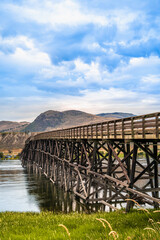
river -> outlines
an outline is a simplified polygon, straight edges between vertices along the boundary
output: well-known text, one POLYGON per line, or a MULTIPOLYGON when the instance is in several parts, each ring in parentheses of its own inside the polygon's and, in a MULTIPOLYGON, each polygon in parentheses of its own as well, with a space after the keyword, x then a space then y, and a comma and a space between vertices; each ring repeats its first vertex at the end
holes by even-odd
MULTIPOLYGON (((62 212, 66 213, 75 211, 78 212, 92 212, 102 210, 102 205, 98 204, 86 205, 76 200, 73 194, 66 192, 61 188, 51 182, 43 175, 33 173, 33 168, 23 168, 20 160, 0 160, 0 212, 7 211, 13 211, 26 212, 30 211, 35 212, 47 211, 58 212, 62 212)), ((138 185, 140 186, 146 182, 146 180, 140 180, 138 185)), ((125 207, 123 204, 118 207, 125 207)), ((146 207, 150 207, 148 204, 146 207)), ((107 211, 109 209, 104 209, 107 211)))
POLYGON ((68 213, 66 212, 76 211, 78 212, 83 211, 87 211, 86 206, 75 200, 74 196, 70 193, 66 193, 60 188, 52 183, 42 175, 36 175, 33 171, 29 171, 21 166, 21 160, 0 160, 0 212, 5 211, 16 211, 25 212, 30 211, 37 212, 44 211, 63 212, 68 213))

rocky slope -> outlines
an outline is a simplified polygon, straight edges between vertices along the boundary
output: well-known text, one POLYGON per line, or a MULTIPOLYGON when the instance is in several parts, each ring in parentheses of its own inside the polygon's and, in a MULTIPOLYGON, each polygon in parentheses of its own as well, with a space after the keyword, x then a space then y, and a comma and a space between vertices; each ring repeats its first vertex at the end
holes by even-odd
POLYGON ((0 132, 18 132, 20 131, 29 125, 29 122, 21 122, 5 121, 0 121, 0 132))
POLYGON ((45 131, 49 131, 53 129, 65 128, 73 126, 84 125, 82 124, 87 124, 109 120, 113 119, 113 117, 103 117, 90 114, 81 111, 71 110, 62 112, 50 110, 40 114, 35 120, 24 129, 24 131, 37 132, 45 131))
MULTIPOLYGON (((16 133, 10 132, 12 133, 0 133, 0 151, 5 149, 5 150, 22 149, 24 146, 25 142, 31 135, 31 133, 16 133)), ((32 134, 33 136, 33 133, 32 134)))

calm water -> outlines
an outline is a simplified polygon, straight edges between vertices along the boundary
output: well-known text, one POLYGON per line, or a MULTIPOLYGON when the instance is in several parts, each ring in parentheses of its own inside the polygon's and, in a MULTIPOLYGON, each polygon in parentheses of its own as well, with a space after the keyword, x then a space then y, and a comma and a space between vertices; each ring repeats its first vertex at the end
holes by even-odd
MULTIPOLYGON (((61 212, 65 212, 65 213, 74 211, 81 212, 85 211, 86 212, 102 210, 102 205, 94 204, 96 205, 85 205, 78 201, 74 198, 73 194, 64 191, 59 187, 50 182, 45 176, 33 173, 33 168, 31 167, 26 169, 21 166, 21 160, 0 160, 0 212, 5 211, 31 211, 38 212, 48 210, 46 211, 61 212)), ((138 186, 140 187, 145 184, 146 180, 141 180, 143 181, 139 181, 138 186)), ((122 203, 122 205, 116 207, 124 207, 122 203)), ((148 204, 146 207, 150 207, 148 204)), ((108 209, 105 210, 108 211, 108 209)))
POLYGON ((36 175, 32 170, 28 171, 21 166, 21 160, 0 160, 0 212, 5 211, 30 211, 39 212, 45 210, 56 212, 61 212, 61 211, 65 212, 76 211, 87 211, 86 206, 82 205, 80 202, 76 201, 71 193, 67 193, 62 190, 58 187, 54 185, 48 180, 44 176, 36 175))

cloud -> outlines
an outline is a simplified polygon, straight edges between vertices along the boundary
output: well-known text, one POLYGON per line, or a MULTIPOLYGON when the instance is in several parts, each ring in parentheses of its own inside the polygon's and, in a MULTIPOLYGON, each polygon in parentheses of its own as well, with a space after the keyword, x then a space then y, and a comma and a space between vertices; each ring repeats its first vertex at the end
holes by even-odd
MULTIPOLYGON (((122 85, 124 89, 130 88, 132 90, 138 87, 142 87, 142 83, 146 82, 155 83, 159 82, 159 76, 160 72, 159 68, 160 62, 160 58, 157 56, 151 56, 147 58, 140 57, 142 58, 130 58, 129 62, 121 61, 117 68, 111 71, 105 66, 101 64, 101 61, 97 60, 90 63, 86 63, 79 58, 69 62, 64 62, 59 66, 53 67, 54 71, 50 72, 49 78, 50 78, 49 82, 52 82, 52 79, 56 78, 53 84, 58 84, 66 86, 80 86, 84 85, 86 87, 90 86, 94 87, 94 85, 101 87, 106 86, 106 88, 113 86, 122 87, 122 85), (151 78, 151 80, 148 79, 151 78)), ((44 82, 47 84, 47 81, 44 82)))
MULTIPOLYGON (((12 70, 12 78, 18 78, 20 83, 23 75, 23 81, 27 81, 25 79, 28 75, 32 76, 29 80, 28 85, 32 82, 34 88, 45 93, 47 96, 47 91, 52 92, 56 90, 64 92, 66 87, 69 90, 65 90, 72 95, 73 89, 77 94, 81 94, 81 90, 90 88, 93 89, 99 89, 105 86, 106 89, 113 87, 116 87, 133 90, 135 86, 140 88, 144 91, 143 83, 147 81, 148 76, 152 76, 154 83, 160 74, 159 66, 160 64, 160 59, 158 56, 140 57, 133 57, 127 60, 123 60, 111 49, 107 52, 103 51, 106 56, 97 57, 89 63, 84 61, 81 57, 70 61, 62 61, 57 64, 52 63, 51 56, 46 52, 41 49, 41 45, 36 43, 36 40, 23 36, 17 36, 10 38, 0 38, 0 48, 1 50, 0 55, 1 69, 6 69, 6 73, 3 77, 9 76, 11 68, 12 70), (110 60, 118 61, 118 65, 111 72, 110 67, 110 60), (109 60, 104 64, 105 59, 109 60), (77 92, 76 86, 80 89, 77 92), (49 90, 48 87, 52 87, 49 90), (8 66, 10 67, 8 71, 8 66)), ((91 48, 101 48, 97 42, 91 48)), ((148 87, 147 91, 149 91, 148 87)))
POLYGON ((137 114, 143 114, 148 113, 155 112, 159 110, 159 104, 160 98, 159 94, 155 95, 133 91, 130 91, 118 88, 111 88, 107 90, 103 89, 95 91, 88 90, 82 91, 82 96, 71 96, 64 94, 56 94, 51 97, 30 97, 10 98, 6 98, 0 99, 0 103, 1 119, 11 120, 24 120, 33 121, 40 113, 50 109, 61 111, 72 109, 75 109, 92 113, 93 114, 105 112, 114 112, 118 111, 127 112, 131 112, 137 114), (10 115, 6 114, 10 111, 10 115), (16 116, 15 113, 15 108, 16 110, 16 116))
POLYGON ((0 37, 0 61, 1 69, 5 69, 9 71, 8 66, 12 69, 12 76, 16 71, 16 75, 18 73, 25 75, 26 74, 36 73, 40 71, 40 69, 53 66, 52 65, 51 60, 48 54, 39 49, 33 39, 28 38, 25 36, 15 36, 17 37, 4 38, 0 37))
POLYGON ((50 25, 58 30, 58 26, 63 25, 74 26, 93 23, 94 24, 102 25, 102 26, 107 24, 107 19, 103 16, 83 11, 79 3, 71 0, 55 1, 54 2, 49 0, 45 1, 40 1, 25 1, 25 3, 21 5, 11 4, 6 5, 5 8, 12 12, 16 17, 19 21, 24 21, 28 20, 37 22, 39 24, 50 24, 50 25))
POLYGON ((160 76, 160 52, 159 48, 160 32, 159 10, 157 1, 155 0, 151 3, 149 0, 141 1, 129 1, 125 0, 119 1, 109 1, 95 0, 91 1, 77 0, 31 0, 13 1, 7 0, 0 3, 0 85, 1 93, 0 100, 3 116, 9 117, 6 111, 11 112, 10 119, 21 119, 26 118, 30 119, 37 115, 41 112, 50 109, 63 110, 73 108, 94 113, 111 111, 126 111, 136 113, 141 113, 158 111, 158 107, 160 86, 159 82, 160 76), (16 109, 15 114, 13 109, 16 109))
POLYGON ((156 75, 150 74, 149 75, 142 77, 142 81, 143 83, 152 84, 159 84, 160 82, 160 75, 156 75))
POLYGON ((28 38, 28 37, 21 35, 18 36, 14 37, 13 36, 11 37, 5 37, 5 38, 1 36, 0 37, 0 48, 5 51, 5 50, 9 50, 11 51, 15 49, 16 47, 20 47, 24 49, 35 49, 33 40, 28 38))

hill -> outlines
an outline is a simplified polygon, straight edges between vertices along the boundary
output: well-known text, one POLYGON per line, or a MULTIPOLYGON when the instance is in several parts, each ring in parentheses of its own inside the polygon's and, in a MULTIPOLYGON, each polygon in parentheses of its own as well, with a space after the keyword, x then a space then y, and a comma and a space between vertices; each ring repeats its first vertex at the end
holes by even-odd
MULTIPOLYGON (((9 133, 5 132, 7 133, 0 133, 0 151, 5 150, 3 149, 8 150, 18 149, 22 150, 24 146, 25 142, 31 135, 31 133, 24 133, 20 132, 18 133, 13 132, 9 133)), ((33 133, 32 134, 33 136, 33 133)))
POLYGON ((80 111, 72 110, 60 112, 58 111, 57 111, 50 110, 40 114, 35 120, 24 129, 24 131, 37 132, 45 131, 49 131, 55 129, 71 127, 71 126, 75 126, 87 124, 113 119, 113 117, 107 117, 98 116, 80 111))
POLYGON ((19 132, 23 129, 29 125, 29 122, 21 122, 5 121, 0 121, 0 132, 19 132))
POLYGON ((105 113, 97 114, 97 116, 105 117, 114 118, 119 118, 120 119, 130 117, 137 116, 131 113, 116 112, 112 112, 114 113, 105 113))

